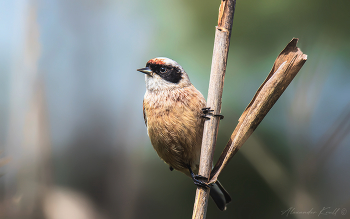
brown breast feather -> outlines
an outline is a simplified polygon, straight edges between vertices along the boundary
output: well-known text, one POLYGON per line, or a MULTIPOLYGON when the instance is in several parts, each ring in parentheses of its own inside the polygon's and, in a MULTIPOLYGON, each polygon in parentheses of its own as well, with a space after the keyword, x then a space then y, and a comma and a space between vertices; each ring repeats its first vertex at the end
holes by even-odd
POLYGON ((143 109, 145 121, 150 139, 153 146, 160 158, 175 169, 182 171, 187 171, 187 165, 198 165, 200 153, 200 148, 202 139, 204 119, 200 116, 202 112, 201 110, 205 105, 205 100, 200 92, 196 90, 193 85, 188 87, 164 92, 160 92, 146 93, 143 104, 143 109))

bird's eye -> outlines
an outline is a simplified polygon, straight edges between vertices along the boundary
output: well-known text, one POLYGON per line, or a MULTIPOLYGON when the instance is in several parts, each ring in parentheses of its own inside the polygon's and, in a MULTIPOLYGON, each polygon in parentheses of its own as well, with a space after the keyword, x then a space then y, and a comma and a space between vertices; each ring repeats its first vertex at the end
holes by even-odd
POLYGON ((166 72, 166 68, 165 67, 161 67, 160 70, 161 73, 165 73, 166 72))

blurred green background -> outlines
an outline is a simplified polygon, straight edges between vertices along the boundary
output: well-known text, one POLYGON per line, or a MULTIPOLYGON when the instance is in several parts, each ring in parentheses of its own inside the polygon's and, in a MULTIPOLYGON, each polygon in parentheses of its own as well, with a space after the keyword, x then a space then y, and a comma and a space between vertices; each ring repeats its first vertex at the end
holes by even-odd
MULTIPOLYGON (((220 1, 92 0, 2 0, 0 6, 0 218, 46 218, 50 219, 69 218, 81 219, 138 218, 191 218, 196 188, 188 177, 176 171, 170 172, 168 168, 157 156, 148 139, 142 113, 142 101, 145 90, 144 76, 137 71, 151 58, 163 56, 176 60, 188 73, 192 82, 206 97, 208 87, 214 35, 220 1)), ((293 37, 299 38, 298 46, 309 57, 305 65, 254 133, 218 178, 234 199, 225 212, 220 212, 210 199, 207 218, 319 218, 319 212, 323 218, 350 218, 350 159, 350 61, 350 1, 302 0, 271 1, 237 0, 223 97, 222 112, 225 117, 220 126, 215 159, 219 156, 236 125, 239 117, 269 72, 276 57, 293 37), (315 213, 301 214, 310 211, 315 213)))

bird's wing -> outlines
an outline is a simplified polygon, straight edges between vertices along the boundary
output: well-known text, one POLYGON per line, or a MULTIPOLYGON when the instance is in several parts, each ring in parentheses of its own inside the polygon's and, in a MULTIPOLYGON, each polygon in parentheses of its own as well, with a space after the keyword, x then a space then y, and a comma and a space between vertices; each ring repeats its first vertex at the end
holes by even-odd
POLYGON ((143 115, 146 127, 147 127, 147 118, 145 110, 145 104, 143 99, 143 115))

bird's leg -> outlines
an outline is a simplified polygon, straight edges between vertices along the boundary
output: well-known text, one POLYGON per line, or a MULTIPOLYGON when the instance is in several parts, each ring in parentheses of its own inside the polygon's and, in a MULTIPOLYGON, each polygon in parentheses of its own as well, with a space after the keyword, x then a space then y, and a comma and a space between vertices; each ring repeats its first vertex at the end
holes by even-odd
POLYGON ((170 171, 173 171, 175 169, 171 166, 169 166, 170 171))
POLYGON ((213 114, 214 109, 213 111, 210 107, 205 107, 207 108, 202 108, 202 111, 204 113, 200 116, 206 119, 207 120, 211 119, 208 117, 208 115, 215 116, 219 117, 221 121, 224 117, 225 116, 218 114, 213 114))
POLYGON ((190 166, 188 166, 189 171, 191 175, 191 177, 195 185, 206 188, 208 188, 211 186, 205 182, 203 182, 205 181, 203 180, 208 181, 208 178, 205 177, 200 175, 195 175, 192 170, 190 166))

